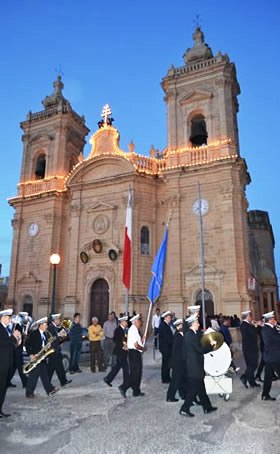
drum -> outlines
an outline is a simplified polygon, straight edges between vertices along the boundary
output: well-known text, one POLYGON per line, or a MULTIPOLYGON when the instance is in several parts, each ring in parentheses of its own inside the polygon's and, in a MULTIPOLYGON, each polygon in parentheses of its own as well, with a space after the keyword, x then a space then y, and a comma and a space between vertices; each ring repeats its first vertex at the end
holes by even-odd
POLYGON ((230 366, 232 358, 231 357, 231 353, 228 345, 224 342, 220 348, 204 355, 204 369, 207 374, 211 376, 216 377, 220 376, 226 373, 230 366))

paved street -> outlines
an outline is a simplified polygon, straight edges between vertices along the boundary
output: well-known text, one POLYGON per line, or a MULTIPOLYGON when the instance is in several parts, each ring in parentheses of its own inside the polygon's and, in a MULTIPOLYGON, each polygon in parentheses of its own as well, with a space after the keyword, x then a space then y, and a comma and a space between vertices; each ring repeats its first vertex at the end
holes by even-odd
POLYGON ((47 397, 41 385, 36 388, 37 398, 32 401, 26 399, 17 376, 12 380, 17 384, 17 388, 8 390, 4 411, 13 413, 12 419, 0 421, 0 452, 11 454, 39 453, 44 454, 108 454, 113 453, 120 454, 130 452, 137 454, 169 453, 226 454, 241 452, 245 454, 280 454, 280 448, 280 386, 279 381, 273 383, 272 395, 279 395, 276 402, 262 402, 259 389, 245 389, 238 377, 234 377, 233 390, 230 400, 226 402, 218 396, 211 396, 212 404, 218 406, 218 411, 209 415, 203 415, 201 407, 191 407, 196 417, 191 419, 178 415, 179 404, 165 402, 167 385, 160 384, 160 354, 153 360, 151 349, 144 356, 144 374, 142 390, 147 394, 143 397, 132 397, 129 390, 127 399, 122 398, 117 387, 120 382, 120 377, 116 378, 111 389, 102 380, 106 373, 92 374, 87 366, 82 367, 84 373, 71 376, 73 383, 62 389, 54 397, 47 397))

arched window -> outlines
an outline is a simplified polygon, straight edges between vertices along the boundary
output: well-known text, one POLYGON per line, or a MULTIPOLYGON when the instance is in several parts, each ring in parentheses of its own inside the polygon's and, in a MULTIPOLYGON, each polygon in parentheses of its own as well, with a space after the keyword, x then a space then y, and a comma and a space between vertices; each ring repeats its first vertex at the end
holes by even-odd
POLYGON ((207 140, 208 136, 205 119, 203 115, 199 114, 198 114, 193 117, 192 117, 190 125, 191 127, 191 132, 190 139, 191 143, 195 146, 207 145, 207 140))
POLYGON ((37 179, 43 179, 45 178, 46 164, 46 158, 45 154, 42 154, 38 156, 36 163, 35 171, 35 175, 37 179))
POLYGON ((140 243, 141 248, 140 248, 142 256, 143 255, 149 255, 150 253, 150 245, 149 230, 147 226, 143 226, 141 229, 140 238, 140 243))

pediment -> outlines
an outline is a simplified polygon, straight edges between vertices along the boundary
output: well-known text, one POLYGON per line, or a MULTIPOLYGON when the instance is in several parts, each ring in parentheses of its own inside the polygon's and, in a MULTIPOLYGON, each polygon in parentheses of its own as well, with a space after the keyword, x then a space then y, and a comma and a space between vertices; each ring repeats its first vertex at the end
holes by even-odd
POLYGON ((31 286, 29 285, 35 284, 41 281, 31 272, 28 272, 21 276, 17 282, 21 284, 25 284, 31 286))
POLYGON ((128 158, 121 156, 113 154, 109 154, 105 155, 101 155, 89 158, 81 163, 73 172, 69 177, 67 182, 67 186, 78 183, 86 184, 109 180, 116 177, 121 177, 135 172, 135 168, 128 158))
POLYGON ((41 142, 48 140, 46 141, 51 141, 55 138, 54 137, 46 132, 42 132, 31 138, 30 143, 31 144, 35 143, 36 142, 43 141, 41 142))
POLYGON ((115 205, 114 205, 102 202, 103 201, 96 201, 87 209, 87 213, 98 212, 98 211, 102 211, 106 210, 106 211, 110 210, 114 210, 118 207, 115 205))
POLYGON ((192 90, 179 100, 180 104, 181 105, 190 104, 197 101, 210 100, 213 96, 212 92, 205 91, 201 90, 192 90))

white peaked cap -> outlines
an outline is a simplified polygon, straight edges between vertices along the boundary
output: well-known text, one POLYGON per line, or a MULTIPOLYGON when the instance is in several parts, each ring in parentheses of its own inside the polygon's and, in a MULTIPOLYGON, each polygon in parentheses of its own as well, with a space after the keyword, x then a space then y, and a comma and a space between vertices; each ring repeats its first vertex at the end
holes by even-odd
POLYGON ((187 318, 186 317, 186 321, 188 324, 192 324, 194 321, 198 320, 198 318, 197 314, 192 314, 192 315, 187 318))
POLYGON ((201 306, 199 305, 191 305, 193 306, 188 306, 188 309, 190 313, 198 312, 200 310, 201 306))
POLYGON ((168 310, 169 311, 164 312, 162 315, 163 319, 164 318, 168 316, 172 316, 172 312, 168 310))
POLYGON ((29 312, 19 312, 19 315, 23 317, 30 315, 27 313, 29 312))
POLYGON ((241 312, 242 317, 243 316, 246 316, 250 314, 251 312, 251 310, 249 310, 241 312))
POLYGON ((0 317, 5 316, 11 316, 13 312, 13 309, 6 309, 1 311, 0 312, 0 317))
POLYGON ((140 314, 138 314, 134 316, 130 319, 131 324, 132 323, 137 320, 141 318, 140 314))
POLYGON ((267 320, 271 318, 275 317, 274 311, 273 311, 263 314, 263 318, 267 320))
POLYGON ((178 319, 172 324, 175 326, 179 326, 177 325, 183 324, 183 319, 178 319))
POLYGON ((119 323, 121 321, 127 321, 128 320, 128 316, 126 315, 123 316, 118 318, 119 323))
POLYGON ((53 320, 61 318, 61 314, 59 313, 55 314, 51 314, 52 321, 53 320))
POLYGON ((36 324, 39 325, 45 323, 47 323, 48 322, 48 318, 46 317, 44 317, 36 321, 36 324))

